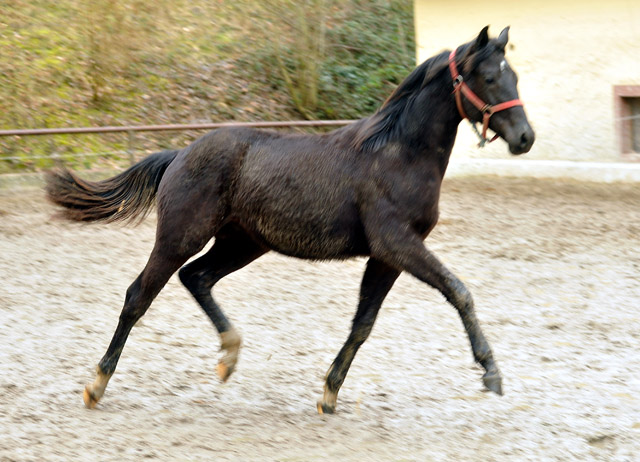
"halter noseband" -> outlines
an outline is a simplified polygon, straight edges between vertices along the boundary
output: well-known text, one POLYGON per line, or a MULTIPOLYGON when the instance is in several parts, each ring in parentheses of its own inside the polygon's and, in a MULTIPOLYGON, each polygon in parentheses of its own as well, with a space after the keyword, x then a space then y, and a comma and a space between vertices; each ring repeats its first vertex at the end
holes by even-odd
POLYGON ((461 74, 459 74, 455 61, 455 57, 456 49, 450 53, 449 60, 449 66, 452 77, 455 97, 458 110, 462 118, 467 119, 471 122, 473 128, 480 138, 479 146, 483 147, 487 141, 492 142, 500 136, 496 134, 492 139, 488 139, 486 136, 490 118, 495 113, 512 107, 525 105, 520 99, 516 99, 494 105, 484 103, 469 87, 465 82, 461 74), (483 129, 481 135, 478 131, 475 124, 468 116, 463 108, 462 99, 463 94, 483 115, 483 129))

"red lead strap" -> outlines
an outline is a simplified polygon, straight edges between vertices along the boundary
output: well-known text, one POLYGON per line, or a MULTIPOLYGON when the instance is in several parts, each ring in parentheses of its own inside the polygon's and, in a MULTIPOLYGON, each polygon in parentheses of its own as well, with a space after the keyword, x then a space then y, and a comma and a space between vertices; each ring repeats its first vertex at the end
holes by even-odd
POLYGON ((490 118, 494 113, 517 106, 524 106, 523 102, 518 99, 512 100, 494 105, 490 105, 483 102, 469 87, 464 81, 463 77, 459 73, 455 61, 455 50, 449 55, 449 66, 453 81, 454 92, 458 111, 463 119, 468 119, 472 124, 472 126, 480 138, 480 148, 488 141, 493 143, 498 137, 497 133, 490 141, 486 136, 490 118), (474 123, 467 115, 464 110, 462 102, 462 94, 483 114, 483 127, 482 134, 479 133, 474 123))

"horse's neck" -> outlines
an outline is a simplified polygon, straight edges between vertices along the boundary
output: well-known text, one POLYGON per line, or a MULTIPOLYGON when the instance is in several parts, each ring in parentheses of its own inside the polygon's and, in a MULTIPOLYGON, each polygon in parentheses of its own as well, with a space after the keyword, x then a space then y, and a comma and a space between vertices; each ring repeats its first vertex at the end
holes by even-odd
POLYGON ((462 120, 455 105, 455 101, 451 91, 447 73, 427 85, 406 109, 404 116, 407 123, 406 139, 411 149, 425 162, 437 162, 443 175, 444 175, 455 140, 458 126, 462 120))

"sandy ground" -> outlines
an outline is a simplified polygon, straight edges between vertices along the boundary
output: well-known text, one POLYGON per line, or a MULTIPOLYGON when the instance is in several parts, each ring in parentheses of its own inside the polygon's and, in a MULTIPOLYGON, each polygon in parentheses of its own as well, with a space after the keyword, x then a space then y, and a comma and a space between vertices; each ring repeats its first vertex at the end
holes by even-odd
POLYGON ((150 460, 283 461, 640 461, 640 188, 637 184, 613 185, 477 178, 446 180, 441 203, 441 222, 426 242, 472 289, 481 321, 503 373, 505 397, 482 392, 480 369, 473 364, 468 342, 456 313, 438 293, 404 274, 387 298, 372 335, 356 358, 339 397, 337 415, 318 416, 314 404, 321 394, 324 373, 347 336, 365 260, 336 263, 310 263, 270 254, 222 281, 216 288, 217 299, 243 335, 245 344, 236 373, 225 385, 215 375, 219 342, 213 327, 174 276, 131 335, 117 371, 96 410, 85 410, 82 400, 83 385, 90 380, 115 328, 125 291, 145 263, 154 239, 154 218, 133 229, 109 225, 84 226, 51 220, 52 210, 39 192, 0 192, 0 461, 150 460))

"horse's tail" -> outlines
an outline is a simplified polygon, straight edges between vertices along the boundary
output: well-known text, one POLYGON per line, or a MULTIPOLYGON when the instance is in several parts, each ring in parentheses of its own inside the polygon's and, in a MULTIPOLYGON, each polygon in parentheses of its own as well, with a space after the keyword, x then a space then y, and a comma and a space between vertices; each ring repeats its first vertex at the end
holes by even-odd
POLYGON ((69 220, 86 222, 99 221, 106 222, 127 221, 131 222, 141 220, 148 214, 153 203, 162 177, 166 169, 178 154, 179 150, 166 150, 149 156, 115 177, 96 182, 83 180, 67 169, 47 173, 45 190, 48 199, 55 204, 64 208, 59 215, 69 220))

